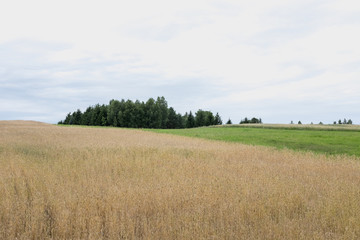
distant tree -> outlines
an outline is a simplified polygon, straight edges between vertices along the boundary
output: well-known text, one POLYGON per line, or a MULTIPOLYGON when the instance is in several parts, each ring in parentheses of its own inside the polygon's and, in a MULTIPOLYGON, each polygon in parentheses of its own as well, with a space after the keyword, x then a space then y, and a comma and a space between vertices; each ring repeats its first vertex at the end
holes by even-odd
POLYGON ((294 124, 294 123, 291 119, 291 123, 289 124, 294 124))
POLYGON ((168 113, 167 128, 170 129, 179 128, 178 125, 178 117, 175 111, 172 107, 170 107, 168 113))
POLYGON ((114 99, 110 100, 108 105, 103 104, 103 105, 98 104, 88 107, 83 114, 79 109, 77 111, 68 113, 65 119, 59 122, 59 124, 77 124, 82 125, 105 126, 123 127, 142 128, 183 128, 187 127, 191 128, 197 126, 207 126, 217 124, 223 124, 218 113, 214 116, 212 112, 199 109, 195 117, 191 112, 184 115, 178 114, 176 112, 173 108, 169 108, 164 97, 157 97, 156 102, 152 97, 145 103, 138 100, 134 102, 130 100, 125 101, 124 98, 120 101, 114 99))
POLYGON ((71 117, 71 113, 69 112, 66 117, 64 121, 63 120, 63 124, 70 124, 71 117))
POLYGON ((107 106, 103 104, 103 105, 100 106, 100 113, 99 118, 101 119, 100 122, 100 126, 107 126, 109 125, 107 121, 107 106))
POLYGON ((215 118, 212 112, 208 111, 206 111, 205 114, 206 118, 205 121, 205 126, 216 125, 215 122, 215 118))
POLYGON ((258 119, 254 117, 250 120, 250 123, 261 123, 261 119, 258 119))
POLYGON ((108 122, 110 126, 118 127, 118 121, 117 117, 119 112, 121 109, 121 105, 120 101, 114 99, 110 101, 107 110, 108 122))
POLYGON ((353 123, 351 119, 350 118, 347 122, 347 124, 351 124, 350 125, 353 123))
POLYGON ((187 128, 191 128, 195 127, 195 119, 191 111, 190 112, 188 115, 186 126, 187 128))
POLYGON ((241 124, 249 124, 249 123, 253 124, 262 123, 262 121, 260 117, 259 119, 254 117, 249 120, 246 116, 245 119, 241 120, 240 123, 241 124))
POLYGON ((175 128, 179 129, 187 127, 186 126, 184 120, 184 118, 179 112, 177 115, 177 124, 175 128))
POLYGON ((74 125, 80 125, 81 123, 82 114, 80 110, 79 109, 76 111, 74 111, 71 115, 70 112, 65 120, 66 123, 67 121, 67 124, 74 125))
POLYGON ((226 123, 226 124, 230 124, 228 125, 232 124, 232 122, 230 118, 229 119, 226 123))
POLYGON ((93 113, 91 121, 92 123, 91 125, 97 126, 101 126, 102 118, 101 112, 101 108, 99 104, 97 104, 94 106, 93 113))
POLYGON ((215 118, 212 112, 208 111, 204 111, 200 109, 195 113, 195 126, 197 127, 206 126, 215 125, 215 118))
POLYGON ((323 121, 322 123, 320 120, 319 125, 323 125, 323 121))
POLYGON ((342 122, 340 118, 338 121, 338 124, 342 124, 342 122))
POLYGON ((214 120, 214 125, 222 125, 222 120, 218 113, 216 113, 214 120))
POLYGON ((69 122, 69 125, 73 125, 74 123, 74 114, 71 114, 69 122))
POLYGON ((113 121, 113 125, 111 126, 117 127, 118 125, 117 117, 115 116, 114 115, 113 121))
POLYGON ((133 106, 134 109, 133 110, 134 121, 135 123, 134 125, 138 128, 144 128, 145 126, 145 103, 138 100, 136 100, 133 106))
POLYGON ((206 120, 206 115, 204 111, 200 109, 195 113, 195 126, 198 127, 205 126, 206 120))
POLYGON ((126 127, 124 126, 128 124, 125 124, 124 117, 124 115, 122 111, 119 111, 117 115, 117 126, 120 127, 126 127))
POLYGON ((107 122, 107 118, 104 116, 102 116, 101 119, 101 126, 108 126, 107 122))
POLYGON ((131 100, 127 100, 125 103, 125 107, 123 111, 122 112, 123 121, 124 127, 136 128, 137 127, 135 122, 134 109, 134 104, 131 100))
POLYGON ((338 123, 335 121, 332 123, 335 125, 338 123))
POLYGON ((184 128, 187 128, 188 124, 188 115, 190 115, 186 112, 182 117, 182 120, 184 128))
POLYGON ((92 107, 88 107, 84 113, 82 115, 81 121, 81 125, 91 125, 91 116, 93 113, 92 107))
POLYGON ((73 124, 76 125, 80 125, 81 123, 82 113, 80 109, 78 109, 75 113, 74 111, 73 117, 74 115, 74 120, 73 124))
POLYGON ((155 104, 156 104, 158 110, 160 115, 160 128, 166 128, 166 126, 168 118, 168 106, 167 102, 163 96, 162 97, 158 97, 155 104))
POLYGON ((300 121, 298 121, 298 124, 302 124, 302 122, 300 121))
POLYGON ((146 115, 145 113, 146 119, 146 124, 148 128, 154 128, 156 129, 161 128, 162 124, 162 114, 161 109, 160 107, 161 103, 157 104, 153 98, 150 98, 146 103, 146 115))
POLYGON ((343 123, 343 124, 347 124, 347 122, 346 118, 344 118, 343 123))

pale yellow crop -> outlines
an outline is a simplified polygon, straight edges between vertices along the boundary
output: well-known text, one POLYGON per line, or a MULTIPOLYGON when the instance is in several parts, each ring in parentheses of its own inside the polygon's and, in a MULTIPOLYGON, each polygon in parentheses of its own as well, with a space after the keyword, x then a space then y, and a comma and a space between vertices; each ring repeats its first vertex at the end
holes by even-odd
POLYGON ((0 121, 0 239, 234 239, 360 239, 360 162, 358 158, 342 156, 328 157, 320 154, 302 153, 285 150, 280 151, 269 148, 188 138, 127 129, 101 128, 62 127, 33 122, 15 121, 10 122, 0 121))

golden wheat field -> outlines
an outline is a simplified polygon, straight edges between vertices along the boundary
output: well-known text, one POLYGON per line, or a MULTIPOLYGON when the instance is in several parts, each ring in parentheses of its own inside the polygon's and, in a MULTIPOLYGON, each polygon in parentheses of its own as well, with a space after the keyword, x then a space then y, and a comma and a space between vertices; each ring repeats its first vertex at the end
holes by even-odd
POLYGON ((0 239, 360 239, 360 159, 355 157, 318 155, 270 148, 204 140, 133 130, 106 128, 63 127, 35 122, 17 121, 0 121, 0 239))

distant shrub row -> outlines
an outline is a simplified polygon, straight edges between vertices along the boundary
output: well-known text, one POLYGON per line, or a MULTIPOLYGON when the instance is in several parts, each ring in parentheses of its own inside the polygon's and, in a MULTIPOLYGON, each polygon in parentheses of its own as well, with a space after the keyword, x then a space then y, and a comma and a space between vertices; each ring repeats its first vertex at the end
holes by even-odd
MULTIPOLYGON (((261 124, 263 123, 261 118, 258 118, 260 119, 254 117, 250 119, 249 120, 246 116, 244 120, 243 118, 239 123, 240 124, 261 124)), ((229 124, 233 124, 230 118, 226 123, 226 124, 231 125, 229 124)))
POLYGON ((172 129, 179 128, 189 128, 222 124, 222 120, 218 113, 215 115, 209 111, 204 111, 200 109, 193 115, 191 111, 182 115, 176 112, 172 107, 168 107, 167 102, 164 97, 158 97, 156 100, 151 98, 145 102, 126 100, 122 99, 121 101, 115 100, 111 100, 108 105, 97 105, 88 107, 84 113, 79 110, 68 113, 65 119, 59 122, 59 124, 74 125, 105 126, 139 128, 172 129))
MULTIPOLYGON (((348 120, 344 119, 343 122, 340 118, 338 121, 334 121, 333 123, 334 125, 339 124, 345 124, 352 125, 353 123, 351 119, 348 120)), ((319 125, 323 125, 323 121, 322 123, 320 120, 319 125)), ((298 121, 298 124, 302 124, 302 122, 300 121, 298 121)), ((294 123, 292 120, 290 124, 294 124, 294 123)), ((313 122, 310 123, 313 124, 313 122)))
POLYGON ((339 119, 338 122, 334 121, 333 123, 334 125, 338 123, 339 124, 350 124, 351 125, 353 123, 351 119, 347 120, 345 118, 342 122, 341 119, 339 119))

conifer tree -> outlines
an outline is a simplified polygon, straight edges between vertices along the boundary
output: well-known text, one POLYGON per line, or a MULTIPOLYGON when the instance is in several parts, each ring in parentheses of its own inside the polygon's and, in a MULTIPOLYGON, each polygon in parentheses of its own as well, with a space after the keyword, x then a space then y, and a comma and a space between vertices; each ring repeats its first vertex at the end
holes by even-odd
POLYGON ((70 112, 69 112, 66 117, 64 121, 63 120, 63 124, 70 124, 71 114, 70 112))
POLYGON ((184 121, 184 117, 179 113, 177 115, 177 123, 176 128, 181 129, 181 128, 185 128, 186 126, 184 121))
POLYGON ((170 129, 178 128, 178 117, 175 111, 172 107, 169 108, 167 124, 167 128, 170 129))
POLYGON ((187 123, 186 127, 188 128, 192 128, 195 127, 195 119, 191 111, 190 112, 187 119, 187 123))
POLYGON ((73 120, 74 120, 73 124, 76 125, 80 125, 81 123, 82 113, 80 109, 77 110, 77 111, 73 113, 73 120))
POLYGON ((90 108, 89 106, 84 113, 82 115, 81 121, 81 125, 90 125, 92 110, 91 106, 90 108))
POLYGON ((222 121, 221 118, 218 113, 216 113, 214 121, 214 125, 222 125, 222 121))

